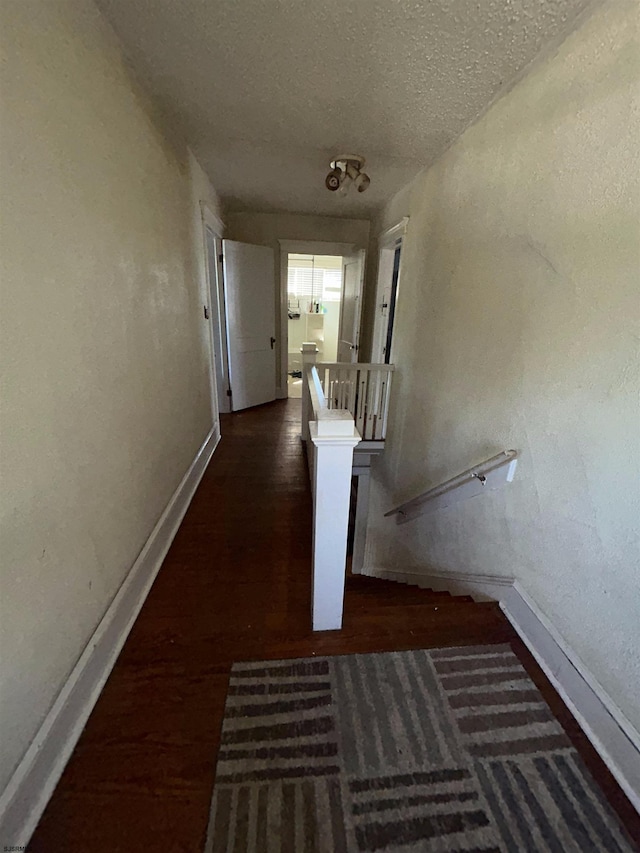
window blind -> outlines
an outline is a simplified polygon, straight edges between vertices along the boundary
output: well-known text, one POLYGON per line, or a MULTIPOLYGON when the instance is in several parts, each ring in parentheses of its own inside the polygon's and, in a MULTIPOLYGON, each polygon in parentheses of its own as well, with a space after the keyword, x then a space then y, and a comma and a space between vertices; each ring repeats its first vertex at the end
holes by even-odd
POLYGON ((288 263, 288 293, 290 306, 299 305, 301 310, 308 310, 310 303, 316 301, 321 303, 340 301, 342 285, 342 269, 341 258, 313 256, 290 256, 288 263))

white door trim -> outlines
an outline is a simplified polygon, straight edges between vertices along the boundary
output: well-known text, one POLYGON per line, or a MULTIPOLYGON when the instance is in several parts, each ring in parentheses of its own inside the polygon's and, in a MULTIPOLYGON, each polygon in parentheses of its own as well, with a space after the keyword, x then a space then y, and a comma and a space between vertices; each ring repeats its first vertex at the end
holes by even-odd
POLYGON ((205 224, 208 225, 215 235, 221 239, 223 238, 226 227, 224 223, 211 209, 205 201, 200 201, 200 205, 202 217, 205 224))
POLYGON ((353 253, 359 247, 353 243, 348 243, 321 241, 306 241, 278 240, 281 250, 287 253, 329 255, 340 256, 353 253))
POLYGON ((230 407, 227 396, 221 397, 229 386, 228 371, 228 363, 226 351, 226 327, 225 306, 222 281, 222 270, 216 256, 216 266, 213 276, 209 263, 209 254, 207 242, 207 230, 211 232, 216 242, 223 239, 226 226, 204 201, 200 201, 205 264, 206 290, 206 300, 208 308, 209 344, 210 353, 209 368, 214 420, 220 432, 219 412, 230 412, 230 407), (227 387, 219 388, 216 373, 216 359, 221 359, 220 372, 227 387), (216 342, 215 335, 216 326, 221 340, 216 342), (216 343, 220 353, 216 355, 216 343), (215 282, 215 292, 212 283, 215 282))
POLYGON ((378 248, 395 246, 396 240, 405 236, 410 217, 406 216, 395 225, 380 234, 378 240, 378 248))
MULTIPOLYGON (((386 269, 382 262, 384 254, 391 255, 390 261, 391 269, 393 269, 393 255, 398 245, 403 246, 406 232, 410 217, 404 217, 400 222, 380 234, 378 238, 378 245, 375 298, 374 309, 374 319, 371 342, 370 362, 375 363, 380 363, 384 361, 384 347, 386 340, 386 325, 382 322, 385 318, 380 314, 385 287, 388 283, 386 269)), ((403 259, 401 251, 398 273, 398 288, 401 280, 403 259)), ((396 292, 396 303, 397 299, 397 287, 396 292)))

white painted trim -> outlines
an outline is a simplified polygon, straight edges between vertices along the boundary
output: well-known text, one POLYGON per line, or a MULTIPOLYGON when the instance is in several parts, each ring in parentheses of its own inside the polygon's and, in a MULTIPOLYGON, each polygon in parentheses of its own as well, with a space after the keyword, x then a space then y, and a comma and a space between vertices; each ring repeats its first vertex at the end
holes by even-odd
POLYGON ((396 241, 405 235, 409 221, 409 217, 405 216, 395 225, 380 234, 378 238, 378 249, 392 247, 395 247, 396 241))
POLYGON ((224 223, 211 209, 206 201, 201 200, 200 203, 202 218, 205 224, 209 226, 216 236, 222 239, 225 233, 226 227, 224 223))
POLYGON ((22 848, 26 846, 69 759, 154 581, 220 438, 219 431, 213 427, 174 493, 67 680, 0 798, 0 837, 6 847, 22 848))
POLYGON ((544 615, 516 580, 499 601, 501 608, 530 650, 625 793, 636 810, 640 813, 640 735, 589 670, 544 615))
MULTIPOLYGON (((409 217, 405 216, 402 220, 379 235, 377 241, 377 262, 373 326, 370 357, 372 361, 384 361, 384 350, 386 342, 389 316, 383 312, 382 304, 386 286, 392 285, 393 271, 393 259, 397 246, 402 245, 409 221, 409 217), (385 270, 383 263, 383 257, 389 257, 390 265, 385 270), (386 275, 390 272, 391 276, 386 275)), ((396 292, 396 304, 397 304, 402 274, 403 254, 401 251, 396 292)), ((392 339, 392 350, 389 354, 389 359, 393 361, 393 337, 392 339)))
POLYGON ((229 377, 226 332, 225 304, 221 278, 222 269, 217 257, 222 251, 222 235, 225 226, 204 202, 200 200, 204 257, 205 289, 206 304, 209 308, 208 328, 209 334, 209 354, 210 380, 214 421, 220 433, 220 412, 231 412, 230 399, 226 392, 229 387, 229 377), (214 242, 214 266, 212 271, 210 263, 207 231, 210 231, 214 242))
POLYGON ((356 244, 349 243, 307 240, 301 241, 280 239, 278 241, 282 252, 286 253, 342 256, 351 254, 357 249, 356 244))
POLYGON ((518 582, 509 578, 458 573, 435 573, 364 567, 361 574, 439 590, 446 590, 454 594, 470 594, 477 598, 498 600, 504 613, 529 649, 636 810, 640 813, 640 734, 626 717, 584 664, 518 582))

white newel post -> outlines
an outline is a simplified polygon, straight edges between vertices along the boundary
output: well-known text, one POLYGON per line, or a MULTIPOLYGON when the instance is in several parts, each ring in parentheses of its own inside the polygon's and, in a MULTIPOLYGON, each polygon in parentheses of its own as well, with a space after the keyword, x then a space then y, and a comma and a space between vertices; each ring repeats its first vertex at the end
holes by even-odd
POLYGON ((342 625, 346 564, 346 552, 353 455, 354 448, 361 440, 353 421, 346 411, 329 412, 329 417, 310 423, 310 437, 315 447, 314 486, 313 565, 312 622, 314 631, 341 629, 342 625))
POLYGON ((310 397, 307 385, 307 373, 310 367, 316 363, 318 350, 316 344, 312 342, 304 342, 300 351, 302 355, 302 399, 301 436, 303 441, 307 442, 309 438, 309 423, 312 419, 312 410, 310 397))

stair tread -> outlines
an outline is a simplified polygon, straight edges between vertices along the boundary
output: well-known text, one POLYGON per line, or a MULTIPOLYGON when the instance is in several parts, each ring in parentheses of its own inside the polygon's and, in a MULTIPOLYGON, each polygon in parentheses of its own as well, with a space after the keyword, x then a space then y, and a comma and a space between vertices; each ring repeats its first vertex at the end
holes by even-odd
MULTIPOLYGON (((443 596, 427 594, 421 594, 418 592, 414 595, 410 594, 402 596, 390 594, 381 591, 377 594, 365 594, 352 590, 347 590, 347 595, 365 602, 370 602, 374 603, 379 602, 385 602, 410 603, 421 601, 429 601, 446 603, 454 598, 460 598, 457 596, 443 596)), ((474 600, 469 596, 465 596, 469 600, 474 600)))
POLYGON ((401 582, 386 581, 384 580, 379 581, 363 582, 358 577, 349 576, 347 579, 347 585, 354 588, 364 591, 377 591, 384 589, 400 591, 408 589, 418 589, 425 591, 437 592, 441 594, 447 594, 447 590, 434 590, 430 587, 421 587, 416 584, 408 584, 401 582))
POLYGON ((449 605, 442 606, 436 605, 432 606, 412 607, 402 606, 374 609, 352 607, 347 601, 344 612, 346 623, 355 615, 362 625, 366 623, 373 625, 401 619, 406 628, 420 630, 432 623, 436 624, 441 620, 445 623, 449 623, 453 620, 459 627, 461 638, 465 636, 467 625, 483 618, 483 614, 493 613, 497 616, 503 616, 502 612, 496 602, 454 602, 449 605))
POLYGON ((443 601, 452 600, 474 602, 473 596, 462 594, 457 595, 446 590, 435 590, 429 587, 422 587, 402 581, 393 581, 388 579, 365 575, 348 575, 346 585, 346 592, 363 600, 374 602, 394 601, 410 603, 418 603, 422 601, 443 601))
POLYGON ((364 598, 356 595, 351 594, 346 597, 352 606, 363 607, 422 607, 420 606, 448 607, 459 603, 470 604, 476 603, 471 596, 453 596, 447 599, 432 598, 426 597, 417 597, 414 599, 403 600, 395 599, 385 599, 384 596, 364 598))
POLYGON ((370 610, 372 613, 378 610, 390 613, 395 610, 399 611, 404 610, 408 612, 416 612, 422 610, 430 610, 439 609, 445 611, 451 610, 462 606, 467 607, 481 603, 468 599, 458 599, 454 598, 447 602, 433 601, 399 602, 389 602, 385 604, 374 602, 360 602, 356 599, 347 598, 345 601, 345 607, 356 611, 363 611, 370 610))
POLYGON ((393 601, 411 603, 422 601, 440 601, 445 602, 452 599, 474 601, 471 595, 455 595, 445 590, 435 590, 408 584, 373 579, 369 582, 362 583, 358 577, 351 576, 347 579, 346 591, 348 595, 355 596, 364 601, 380 603, 393 601))

